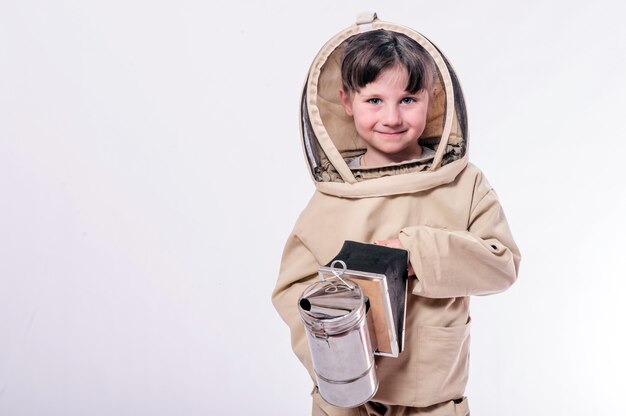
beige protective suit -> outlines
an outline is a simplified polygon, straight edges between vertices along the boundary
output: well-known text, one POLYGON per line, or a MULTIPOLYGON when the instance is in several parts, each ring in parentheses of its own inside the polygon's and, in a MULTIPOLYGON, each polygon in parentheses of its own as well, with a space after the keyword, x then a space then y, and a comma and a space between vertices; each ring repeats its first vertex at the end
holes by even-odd
MULTIPOLYGON (((361 15, 356 24, 339 33, 324 45, 311 66, 301 100, 301 127, 303 147, 316 188, 315 193, 297 221, 285 247, 279 276, 273 295, 273 304, 290 329, 293 350, 315 380, 303 325, 296 302, 304 289, 316 279, 318 267, 326 264, 337 254, 345 240, 365 242, 398 238, 407 250, 416 276, 410 279, 406 321, 405 348, 398 358, 376 357, 380 386, 372 401, 379 403, 423 408, 463 397, 468 377, 470 327, 469 296, 493 294, 505 290, 516 280, 520 256, 495 193, 480 170, 468 162, 468 138, 465 106, 461 89, 453 69, 438 49, 423 36, 408 28, 380 21, 373 15, 361 15), (346 115, 339 101, 341 43, 363 30, 375 30, 380 28, 401 32, 413 38, 432 55, 437 67, 436 93, 420 143, 435 150, 435 157, 426 162, 406 162, 379 168, 349 169, 347 162, 364 152, 365 146, 356 133, 352 119, 346 115)), ((327 414, 352 414, 332 411, 331 406, 324 406, 327 414)))

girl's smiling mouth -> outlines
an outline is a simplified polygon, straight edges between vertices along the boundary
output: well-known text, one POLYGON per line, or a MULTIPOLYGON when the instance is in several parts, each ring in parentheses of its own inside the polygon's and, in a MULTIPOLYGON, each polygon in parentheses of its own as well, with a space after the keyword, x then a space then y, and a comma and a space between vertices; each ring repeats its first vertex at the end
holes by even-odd
POLYGON ((396 136, 403 134, 407 131, 406 130, 403 130, 399 131, 393 131, 389 132, 383 131, 377 131, 378 134, 385 136, 393 137, 396 136))

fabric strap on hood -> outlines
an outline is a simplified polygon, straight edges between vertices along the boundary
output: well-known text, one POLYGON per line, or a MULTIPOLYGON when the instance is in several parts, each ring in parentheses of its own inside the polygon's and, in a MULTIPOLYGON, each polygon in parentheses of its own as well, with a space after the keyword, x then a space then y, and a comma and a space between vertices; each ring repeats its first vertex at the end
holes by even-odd
POLYGON ((335 196, 353 198, 371 197, 416 192, 451 182, 467 164, 467 125, 464 99, 456 75, 447 60, 433 44, 422 35, 406 27, 390 23, 379 21, 375 13, 365 13, 358 16, 356 23, 334 36, 324 45, 315 58, 310 68, 302 96, 300 116, 303 147, 316 188, 321 192, 335 196), (435 80, 435 91, 425 130, 419 140, 420 144, 436 150, 434 158, 426 162, 412 161, 376 168, 350 169, 347 164, 350 159, 364 153, 366 145, 356 132, 352 118, 346 115, 339 98, 341 86, 340 60, 344 41, 364 31, 384 29, 405 34, 415 40, 432 56, 437 68, 435 80))

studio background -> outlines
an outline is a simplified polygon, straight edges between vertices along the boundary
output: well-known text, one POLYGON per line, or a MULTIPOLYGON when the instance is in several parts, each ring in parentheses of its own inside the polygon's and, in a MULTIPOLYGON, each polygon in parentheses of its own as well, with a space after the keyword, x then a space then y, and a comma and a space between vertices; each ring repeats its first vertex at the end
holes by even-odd
POLYGON ((518 283, 500 295, 472 298, 473 330, 469 392, 472 414, 488 416, 621 414, 626 370, 624 327, 626 174, 623 170, 626 46, 625 7, 621 1, 441 1, 437 2, 369 1, 240 1, 213 6, 204 1, 70 1, 0 0, 0 416, 44 415, 307 415, 310 408, 311 381, 290 350, 288 331, 270 303, 283 245, 293 224, 314 190, 301 150, 298 126, 298 99, 310 63, 324 41, 354 22, 357 13, 373 9, 384 20, 409 26, 426 35, 447 55, 458 73, 468 104, 471 161, 482 169, 498 193, 523 256, 518 283))

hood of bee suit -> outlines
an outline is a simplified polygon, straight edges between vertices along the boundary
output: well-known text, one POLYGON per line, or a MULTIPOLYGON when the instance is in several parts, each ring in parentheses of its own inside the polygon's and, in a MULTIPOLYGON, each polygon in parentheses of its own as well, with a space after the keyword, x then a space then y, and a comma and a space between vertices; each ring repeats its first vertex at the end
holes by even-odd
POLYGON ((468 147, 467 122, 464 99, 457 77, 448 61, 435 45, 419 33, 406 27, 378 20, 376 13, 366 13, 359 16, 356 23, 337 34, 324 45, 313 61, 303 90, 300 113, 303 148, 315 185, 320 192, 338 197, 355 198, 373 197, 417 192, 452 182, 468 163, 468 147), (437 68, 435 80, 435 93, 428 114, 426 127, 418 143, 435 151, 434 157, 428 160, 411 161, 374 168, 349 168, 348 161, 366 152, 365 143, 357 134, 352 117, 346 115, 339 96, 339 91, 342 87, 340 66, 344 41, 361 32, 382 29, 403 33, 418 42, 433 58, 437 68))

